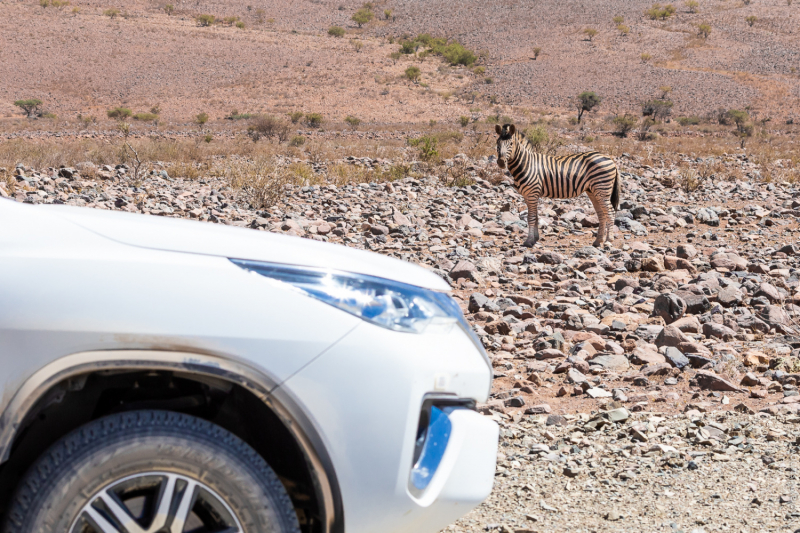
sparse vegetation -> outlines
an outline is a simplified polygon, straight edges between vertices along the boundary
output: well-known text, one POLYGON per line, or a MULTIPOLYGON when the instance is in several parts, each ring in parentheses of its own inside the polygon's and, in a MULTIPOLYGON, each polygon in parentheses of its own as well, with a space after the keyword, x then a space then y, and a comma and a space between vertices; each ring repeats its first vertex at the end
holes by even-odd
POLYGON ((758 17, 754 15, 750 15, 745 18, 746 23, 751 27, 757 22, 758 18, 758 17))
POLYGON ((467 116, 463 115, 459 117, 459 122, 462 127, 466 127, 469 123, 470 122, 470 118, 467 116))
POLYGON ((472 71, 475 75, 480 76, 484 75, 486 71, 485 67, 481 66, 478 66, 474 68, 473 67, 472 71))
POLYGON ((643 53, 640 55, 640 59, 641 59, 643 63, 645 63, 649 62, 652 58, 651 54, 647 53, 643 53))
POLYGON ((698 34, 701 38, 706 39, 709 37, 712 30, 711 26, 707 23, 702 23, 698 25, 698 34))
POLYGON ((304 137, 300 135, 295 135, 297 136, 293 136, 289 143, 290 146, 294 147, 298 147, 302 146, 305 142, 305 138, 304 137))
POLYGON ((108 17, 112 19, 112 20, 116 18, 116 17, 120 15, 120 10, 115 8, 110 8, 103 11, 103 15, 108 17))
POLYGON ((117 107, 107 111, 107 116, 112 119, 121 119, 131 117, 132 113, 131 109, 123 107, 117 107))
POLYGON ((618 25, 624 23, 624 17, 620 15, 616 15, 618 16, 614 16, 612 20, 615 25, 618 25))
POLYGON ((701 121, 700 117, 694 116, 685 116, 677 118, 677 120, 680 125, 683 126, 699 125, 701 121))
POLYGON ((175 9, 173 4, 166 4, 163 9, 168 16, 170 16, 174 13, 175 9))
POLYGON ((640 122, 636 137, 640 141, 646 141, 651 140, 655 138, 655 134, 650 131, 655 124, 655 122, 652 118, 646 117, 640 122))
POLYGON ((306 125, 313 128, 317 128, 321 126, 323 122, 323 116, 319 113, 307 113, 305 116, 305 121, 306 125))
POLYGON ((672 4, 668 4, 662 7, 660 4, 654 4, 651 8, 647 9, 645 13, 647 17, 653 20, 666 20, 674 15, 676 11, 676 9, 672 4))
POLYGON ((624 24, 619 24, 618 26, 617 24, 617 29, 620 33, 620 34, 624 36, 629 34, 630 30, 630 27, 624 24))
POLYGON ((290 119, 292 124, 296 124, 304 117, 304 113, 299 111, 298 111, 287 113, 290 119))
POLYGON ((601 103, 601 99, 594 91, 585 91, 578 95, 575 104, 578 110, 578 115, 577 120, 579 124, 584 112, 590 112, 601 103))
POLYGON ((279 143, 287 141, 289 131, 289 127, 286 121, 271 115, 258 115, 251 120, 247 130, 249 136, 255 141, 257 141, 262 138, 270 139, 275 138, 279 143))
POLYGON ((198 25, 202 27, 208 27, 216 23, 216 18, 214 15, 206 14, 199 14, 195 19, 198 25))
POLYGON ((133 114, 132 117, 135 120, 139 121, 148 122, 153 121, 158 119, 158 114, 145 112, 138 112, 140 113, 133 114))
POLYGON ((235 24, 235 27, 239 29, 245 29, 246 27, 246 26, 245 22, 241 21, 237 21, 235 24))
POLYGON ((564 142, 556 135, 550 133, 544 125, 540 124, 529 126, 523 133, 534 152, 549 155, 556 155, 559 149, 563 146, 564 142))
POLYGON ((350 42, 356 52, 360 52, 365 44, 363 42, 357 39, 352 39, 350 42))
POLYGON ((484 79, 484 83, 489 84, 493 84, 493 78, 489 77, 487 77, 484 79))
POLYGON ((328 35, 335 37, 342 37, 346 34, 345 29, 339 26, 331 26, 328 30, 328 35))
POLYGON ((457 41, 449 41, 443 38, 435 38, 428 34, 420 34, 414 39, 406 39, 400 42, 401 47, 400 52, 407 55, 416 54, 420 48, 427 48, 424 52, 420 53, 420 56, 434 55, 441 56, 451 64, 454 65, 472 66, 478 59, 474 52, 466 48, 457 41))
POLYGON ((633 115, 627 114, 615 116, 612 122, 615 128, 615 133, 621 137, 627 137, 628 133, 636 126, 637 122, 636 118, 633 115))
POLYGON ((646 117, 652 117, 655 121, 662 120, 669 116, 671 113, 673 105, 673 101, 662 99, 655 99, 645 102, 642 106, 642 115, 646 117))
POLYGON ((385 20, 389 20, 392 16, 392 11, 389 9, 385 9, 384 12, 384 16, 385 20))
POLYGON ((207 123, 209 119, 209 115, 204 112, 202 112, 195 116, 195 122, 201 126, 207 123))
POLYGON ((686 7, 689 13, 697 13, 699 10, 699 2, 696 0, 687 0, 685 4, 686 7))
POLYGON ((389 54, 390 59, 392 59, 394 65, 399 60, 402 54, 399 52, 393 52, 389 54))
POLYGON ((419 148, 419 156, 421 160, 428 162, 439 156, 438 149, 438 139, 434 136, 426 136, 428 135, 417 138, 407 140, 408 144, 413 147, 419 148))
POLYGON ((359 118, 352 116, 349 115, 345 117, 344 121, 354 129, 361 124, 361 120, 359 118))
POLYGON ((374 14, 371 8, 363 7, 358 10, 352 15, 351 20, 357 24, 360 29, 363 24, 370 22, 374 18, 374 14))
POLYGON ((672 91, 673 90, 671 86, 661 86, 660 88, 659 86, 659 91, 661 94, 660 98, 663 100, 667 98, 668 96, 672 91))
POLYGON ((420 69, 417 67, 412 65, 407 68, 404 73, 406 78, 410 80, 415 83, 417 83, 420 77, 421 73, 420 69))
POLYGON ((42 101, 38 99, 24 99, 20 100, 16 100, 14 103, 15 106, 20 108, 26 115, 29 119, 31 116, 35 115, 39 108, 42 104, 42 101))
POLYGON ((532 51, 533 51, 533 58, 534 60, 538 59, 538 58, 542 51, 542 48, 540 47, 534 47, 532 51))
POLYGON ((586 28, 581 32, 587 37, 590 42, 592 42, 593 38, 597 35, 598 32, 599 31, 593 28, 586 28))

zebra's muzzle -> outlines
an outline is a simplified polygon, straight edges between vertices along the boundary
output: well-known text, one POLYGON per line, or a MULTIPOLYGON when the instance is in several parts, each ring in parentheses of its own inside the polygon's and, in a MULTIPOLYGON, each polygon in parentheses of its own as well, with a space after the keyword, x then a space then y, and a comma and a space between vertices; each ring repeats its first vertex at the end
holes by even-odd
POLYGON ((504 169, 506 166, 505 160, 500 158, 497 159, 497 164, 499 168, 504 169))

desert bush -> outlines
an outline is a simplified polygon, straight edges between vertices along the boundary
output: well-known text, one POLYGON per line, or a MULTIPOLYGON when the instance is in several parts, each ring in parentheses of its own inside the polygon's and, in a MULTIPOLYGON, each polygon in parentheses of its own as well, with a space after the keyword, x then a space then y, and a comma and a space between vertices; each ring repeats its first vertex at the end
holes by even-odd
POLYGON ((484 77, 484 83, 487 84, 493 84, 494 79, 490 77, 486 77, 485 79, 484 77))
POLYGON ((612 20, 614 24, 618 25, 623 23, 624 21, 624 17, 620 15, 616 15, 618 16, 614 16, 612 20))
POLYGON ((216 21, 216 17, 212 15, 208 14, 199 14, 195 19, 198 25, 202 27, 207 27, 213 25, 216 21))
POLYGON ((413 82, 418 82, 421 72, 418 67, 412 65, 407 68, 404 73, 406 77, 413 82))
POLYGON ((670 115, 673 107, 673 102, 669 100, 655 99, 654 100, 650 100, 642 104, 642 115, 651 117, 655 120, 664 119, 670 115))
POLYGON ((115 8, 110 8, 103 11, 103 15, 107 16, 113 20, 115 18, 120 15, 120 10, 115 8))
POLYGON ((258 115, 250 121, 248 128, 248 133, 253 140, 256 141, 263 137, 268 139, 275 138, 279 143, 287 140, 289 132, 289 126, 285 121, 277 117, 269 115, 258 115))
POLYGON ((363 42, 357 39, 352 39, 350 42, 356 52, 360 52, 365 44, 363 42))
POLYGON ((297 147, 301 146, 305 143, 305 139, 303 136, 297 135, 293 136, 289 143, 289 145, 293 147, 297 147))
POLYGON ((400 43, 400 54, 410 55, 415 53, 421 44, 414 41, 405 40, 400 43))
POLYGON ((712 29, 710 25, 706 23, 702 23, 697 26, 698 31, 698 34, 701 38, 706 39, 710 36, 712 29))
POLYGON ((299 182, 294 172, 279 167, 271 158, 259 157, 253 160, 237 161, 231 163, 223 170, 223 174, 230 187, 236 191, 255 209, 267 209, 277 204, 284 196, 289 186, 299 182))
POLYGON ((582 32, 583 34, 587 36, 588 40, 591 42, 598 32, 596 29, 592 28, 585 28, 582 32))
POLYGON ((353 128, 355 129, 361 122, 361 120, 356 117, 349 115, 345 117, 344 121, 348 124, 353 128))
POLYGON ((236 16, 229 16, 221 19, 222 24, 226 26, 231 26, 240 19, 236 16))
POLYGON ((305 113, 298 111, 287 113, 290 119, 293 124, 297 124, 303 117, 305 113))
POLYGON ((38 99, 22 99, 14 102, 15 106, 20 108, 26 115, 26 117, 30 117, 34 115, 42 104, 42 101, 38 99))
POLYGON ((618 26, 617 24, 617 29, 620 33, 622 36, 627 35, 630 31, 630 27, 624 24, 619 24, 618 26))
POLYGON ((699 9, 699 4, 697 0, 689 0, 685 3, 687 10, 691 13, 697 13, 699 9))
POLYGON ((174 13, 175 9, 173 4, 166 4, 163 8, 166 14, 171 16, 174 13))
POLYGON ((139 113, 133 114, 132 117, 134 120, 141 121, 146 121, 144 122, 153 121, 158 119, 158 115, 154 113, 140 112, 139 113))
POLYGON ((698 116, 684 116, 677 119, 677 120, 680 125, 686 127, 684 126, 696 125, 700 124, 701 120, 698 116))
POLYGON ((315 128, 320 127, 323 122, 323 116, 318 113, 309 113, 305 115, 305 123, 310 127, 315 128))
POLYGON ((662 7, 660 4, 654 4, 651 8, 647 9, 645 13, 651 20, 665 20, 669 18, 675 14, 676 8, 672 4, 668 4, 662 7))
POLYGON ((417 138, 408 138, 407 143, 411 146, 419 149, 418 155, 422 161, 430 161, 438 156, 438 139, 434 136, 427 135, 417 138))
POLYGON ((641 59, 643 63, 647 63, 652 58, 651 54, 647 53, 643 53, 640 55, 640 59, 641 59))
POLYGON ((440 56, 453 65, 472 66, 478 59, 474 52, 466 48, 457 41, 448 41, 447 39, 434 37, 429 34, 420 34, 414 39, 405 39, 400 43, 401 47, 400 52, 407 55, 416 53, 422 46, 427 49, 419 56, 435 55, 440 56))
POLYGON ((628 133, 635 127, 637 122, 636 118, 633 115, 627 114, 615 116, 612 122, 614 126, 616 134, 622 137, 627 137, 628 133))
POLYGON ((128 108, 122 107, 117 107, 107 111, 107 117, 114 119, 119 119, 133 116, 132 115, 132 111, 128 108))
POLYGON ((390 59, 392 59, 394 65, 399 60, 402 54, 399 52, 393 52, 389 54, 390 59))
POLYGON ((745 20, 747 24, 751 27, 757 22, 758 18, 758 17, 754 15, 751 15, 747 17, 746 16, 745 20))
POLYGON ((208 143, 212 142, 213 138, 213 134, 209 133, 205 135, 204 136, 203 138, 204 142, 208 143))
POLYGON ((542 51, 542 48, 540 47, 534 47, 532 50, 534 55, 533 59, 535 60, 538 59, 538 58, 542 51))
POLYGON ((331 26, 328 30, 328 35, 335 37, 342 37, 346 34, 345 29, 339 26, 331 26))
POLYGON ((652 118, 646 117, 640 122, 636 137, 639 141, 645 141, 652 140, 656 136, 650 131, 655 124, 655 122, 652 118))
POLYGON ((549 155, 556 155, 561 147, 564 145, 564 141, 555 134, 551 134, 543 124, 538 124, 527 127, 523 133, 534 152, 549 155))
POLYGON ((246 120, 250 119, 254 117, 254 115, 250 113, 241 113, 240 114, 238 110, 234 110, 225 118, 229 120, 246 120))
POLYGON ((466 127, 469 123, 470 121, 470 117, 461 115, 459 118, 459 122, 462 127, 466 127))
POLYGON ((357 24, 360 29, 363 24, 370 22, 374 17, 372 10, 366 7, 363 7, 358 10, 352 15, 351 20, 357 24))
POLYGON ((661 86, 660 88, 659 86, 659 91, 661 94, 660 99, 665 100, 668 96, 672 91, 673 90, 671 86, 661 86))
POLYGON ((209 115, 204 112, 202 112, 195 116, 195 122, 201 126, 207 123, 209 119, 209 115))
POLYGON ((575 104, 578 110, 577 122, 580 123, 582 116, 584 112, 590 112, 600 104, 602 99, 594 91, 584 91, 578 95, 575 104))
POLYGON ((392 15, 392 11, 390 9, 385 9, 384 12, 385 21, 390 19, 392 15))
POLYGON ((479 76, 483 75, 486 71, 485 67, 481 66, 477 66, 471 71, 475 74, 479 76))
POLYGON ((241 29, 245 29, 246 27, 246 26, 245 22, 241 21, 237 21, 235 24, 236 28, 241 29))

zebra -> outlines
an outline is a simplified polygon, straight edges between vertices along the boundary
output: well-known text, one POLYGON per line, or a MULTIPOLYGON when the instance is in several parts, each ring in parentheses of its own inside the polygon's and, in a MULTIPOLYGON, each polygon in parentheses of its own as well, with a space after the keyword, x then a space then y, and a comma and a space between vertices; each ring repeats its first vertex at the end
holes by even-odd
POLYGON ((593 245, 597 247, 610 240, 611 232, 614 222, 610 209, 619 210, 620 186, 620 173, 612 158, 594 151, 558 157, 535 153, 523 134, 517 131, 514 124, 495 125, 497 136, 497 164, 502 169, 507 166, 514 179, 514 186, 525 199, 528 209, 528 237, 522 246, 533 247, 539 239, 538 222, 538 202, 541 197, 562 199, 576 197, 586 191, 599 218, 599 228, 593 245))

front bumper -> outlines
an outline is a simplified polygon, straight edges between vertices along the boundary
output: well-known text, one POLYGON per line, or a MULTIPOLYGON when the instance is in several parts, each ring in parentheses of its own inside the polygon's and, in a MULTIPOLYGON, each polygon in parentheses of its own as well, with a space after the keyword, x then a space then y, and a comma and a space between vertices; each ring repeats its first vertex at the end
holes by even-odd
POLYGON ((282 392, 291 395, 306 413, 310 413, 331 459, 342 497, 346 533, 421 533, 438 531, 480 503, 492 490, 499 428, 495 423, 468 409, 456 409, 448 414, 452 428, 445 452, 429 484, 421 491, 413 489, 411 477, 421 410, 432 393, 436 398, 465 399, 476 402, 486 401, 492 371, 467 334, 455 326, 449 333, 420 335, 396 332, 364 323, 280 386, 282 392))

